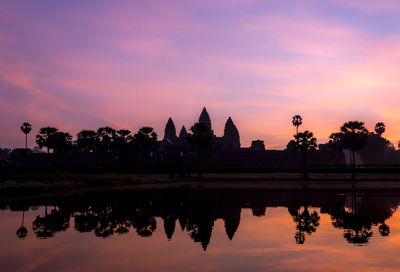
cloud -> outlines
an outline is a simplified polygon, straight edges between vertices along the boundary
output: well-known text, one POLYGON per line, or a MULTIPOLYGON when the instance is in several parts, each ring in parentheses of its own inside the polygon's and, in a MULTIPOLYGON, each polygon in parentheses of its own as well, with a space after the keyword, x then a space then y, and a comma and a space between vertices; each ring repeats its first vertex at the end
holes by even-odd
MULTIPOLYGON (((203 105, 209 107, 217 133, 221 134, 227 117, 232 115, 240 130, 243 145, 247 146, 256 138, 264 139, 269 146, 284 147, 293 134, 290 118, 294 114, 302 114, 305 121, 304 128, 311 129, 322 142, 347 119, 363 119, 372 127, 375 121, 382 121, 388 124, 388 138, 394 142, 400 133, 400 120, 396 117, 399 101, 396 93, 399 87, 398 78, 400 67, 400 34, 368 31, 372 23, 379 31, 380 25, 376 20, 367 24, 352 17, 359 14, 351 8, 339 20, 326 9, 328 4, 310 0, 305 2, 289 1, 282 2, 240 1, 230 5, 223 1, 216 3, 210 1, 177 5, 166 2, 152 2, 140 3, 124 2, 120 5, 111 5, 103 1, 95 7, 83 5, 78 11, 73 3, 61 3, 49 13, 47 7, 33 8, 29 5, 19 8, 9 1, 4 5, 11 25, 0 25, 0 79, 5 86, 0 113, 4 115, 19 109, 6 123, 6 128, 0 136, 0 145, 16 145, 10 139, 20 133, 13 122, 29 120, 39 126, 51 123, 74 134, 80 129, 108 124, 136 130, 140 125, 153 125, 158 132, 163 132, 166 118, 173 117, 177 126, 184 124, 187 128, 196 120, 203 105)), ((336 6, 365 5, 371 10, 384 11, 397 6, 392 1, 376 2, 332 1, 336 6)), ((387 17, 394 20, 395 16, 387 10, 387 17)))

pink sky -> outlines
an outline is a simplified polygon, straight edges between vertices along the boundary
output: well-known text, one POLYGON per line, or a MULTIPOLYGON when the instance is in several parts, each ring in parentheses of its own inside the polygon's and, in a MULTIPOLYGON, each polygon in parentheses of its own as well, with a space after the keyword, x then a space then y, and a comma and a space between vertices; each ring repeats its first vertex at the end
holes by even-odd
POLYGON ((300 128, 313 131, 320 143, 326 142, 331 132, 337 131, 342 123, 349 120, 363 120, 371 131, 376 122, 383 121, 387 127, 386 137, 396 145, 400 137, 399 77, 400 71, 400 2, 396 0, 347 0, 259 1, 255 0, 157 1, 19 1, 5 0, 0 3, 0 117, 2 128, 0 132, 0 147, 20 147, 24 145, 24 138, 18 127, 26 120, 33 125, 33 132, 30 136, 30 146, 34 146, 34 136, 41 126, 55 126, 74 135, 82 129, 95 129, 106 125, 135 131, 143 125, 154 126, 161 139, 168 116, 172 117, 178 130, 183 124, 188 128, 196 121, 203 106, 208 108, 216 135, 222 135, 225 121, 230 115, 240 131, 242 146, 249 146, 253 139, 264 140, 268 149, 282 149, 295 132, 290 119, 295 114, 302 114, 304 125, 300 128))

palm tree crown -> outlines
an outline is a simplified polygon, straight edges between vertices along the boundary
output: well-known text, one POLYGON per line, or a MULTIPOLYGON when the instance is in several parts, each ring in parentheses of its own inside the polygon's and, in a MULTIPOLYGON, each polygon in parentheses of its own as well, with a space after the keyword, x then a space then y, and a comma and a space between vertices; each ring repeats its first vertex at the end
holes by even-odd
POLYGON ((294 127, 295 125, 296 129, 296 134, 298 134, 298 128, 301 124, 302 126, 302 117, 299 115, 294 115, 292 119, 292 123, 294 127))
POLYGON ((368 131, 364 126, 364 122, 356 121, 351 121, 347 122, 340 128, 343 136, 342 138, 343 144, 345 149, 349 149, 354 151, 357 150, 362 149, 366 143, 368 131))
POLYGON ((294 135, 295 141, 295 147, 298 151, 302 151, 305 152, 309 150, 315 150, 317 146, 317 140, 314 136, 313 138, 313 133, 306 130, 306 131, 298 133, 299 134, 294 135))
POLYGON ((30 123, 26 122, 25 122, 20 126, 22 127, 20 127, 22 131, 25 135, 25 147, 27 150, 27 136, 30 132, 32 128, 30 123))
POLYGON ((385 131, 385 124, 382 122, 378 122, 375 127, 375 131, 380 137, 385 131))
POLYGON ((21 130, 22 130, 24 134, 29 134, 32 128, 30 123, 26 122, 24 122, 21 126, 21 130))

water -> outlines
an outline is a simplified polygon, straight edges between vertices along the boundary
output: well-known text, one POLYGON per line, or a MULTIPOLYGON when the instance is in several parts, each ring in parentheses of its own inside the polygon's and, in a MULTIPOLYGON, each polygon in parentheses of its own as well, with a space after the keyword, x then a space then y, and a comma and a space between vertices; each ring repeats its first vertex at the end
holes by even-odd
POLYGON ((400 215, 396 210, 400 202, 400 192, 365 192, 352 191, 320 192, 304 190, 296 191, 239 190, 170 189, 114 192, 93 192, 72 196, 40 198, 0 202, 0 271, 378 271, 395 271, 400 269, 400 215))

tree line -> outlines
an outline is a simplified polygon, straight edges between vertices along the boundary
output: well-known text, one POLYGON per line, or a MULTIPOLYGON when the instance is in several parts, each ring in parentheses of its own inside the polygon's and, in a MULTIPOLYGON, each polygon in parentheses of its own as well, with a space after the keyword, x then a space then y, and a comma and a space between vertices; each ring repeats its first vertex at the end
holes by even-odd
MULTIPOLYGON (((365 127, 365 123, 361 121, 348 121, 341 126, 338 132, 334 132, 329 136, 328 147, 332 150, 342 154, 347 149, 349 152, 350 163, 352 167, 352 179, 355 180, 356 153, 364 149, 368 143, 372 143, 376 148, 374 156, 377 156, 376 152, 384 152, 386 147, 387 148, 394 150, 394 146, 386 139, 381 136, 387 128, 383 122, 379 122, 374 126, 375 133, 371 132, 365 127)), ((290 149, 299 151, 302 155, 303 165, 303 178, 308 179, 307 166, 307 153, 310 151, 315 151, 317 147, 317 139, 315 138, 313 133, 307 130, 303 132, 299 132, 298 128, 302 125, 302 118, 299 114, 292 117, 292 123, 296 128, 296 133, 293 140, 287 145, 290 149)))
MULTIPOLYGON (((146 126, 139 129, 136 133, 132 133, 130 130, 124 129, 117 130, 107 126, 101 127, 97 130, 83 130, 78 133, 74 142, 70 133, 61 131, 54 127, 47 127, 41 128, 36 136, 36 142, 39 148, 45 148, 48 152, 53 151, 53 153, 66 153, 74 146, 82 152, 91 153, 100 152, 108 154, 112 153, 117 156, 130 156, 130 152, 134 152, 140 159, 144 159, 151 146, 155 144, 157 140, 157 134, 152 127, 146 126)), ((387 150, 394 150, 394 146, 386 139, 382 135, 386 129, 385 123, 378 122, 373 130, 376 132, 369 132, 363 121, 349 121, 340 126, 339 131, 331 134, 327 145, 330 151, 336 152, 342 158, 345 151, 349 151, 350 164, 353 169, 353 180, 355 177, 356 153, 360 153, 361 157, 367 161, 373 161, 374 158, 382 157, 387 150), (368 145, 367 149, 364 148, 368 145)), ((299 114, 292 117, 292 123, 296 128, 296 132, 287 146, 287 150, 297 151, 301 154, 303 169, 303 178, 308 179, 307 162, 308 153, 317 149, 317 140, 314 136, 313 132, 307 130, 303 131, 299 131, 299 127, 303 124, 303 119, 299 114)), ((186 141, 191 146, 196 148, 192 150, 197 153, 197 160, 199 176, 201 176, 201 172, 202 166, 207 159, 213 140, 213 133, 207 126, 201 123, 195 123, 190 129, 186 141)), ((25 147, 27 147, 27 136, 32 129, 30 124, 26 122, 20 127, 25 136, 25 147)))

